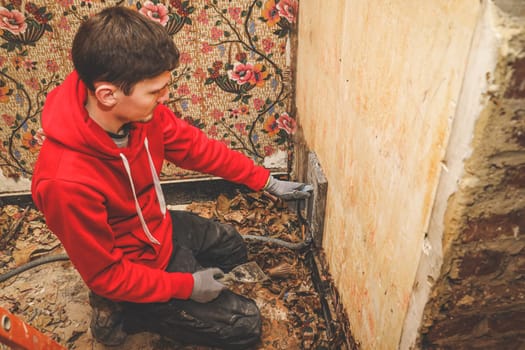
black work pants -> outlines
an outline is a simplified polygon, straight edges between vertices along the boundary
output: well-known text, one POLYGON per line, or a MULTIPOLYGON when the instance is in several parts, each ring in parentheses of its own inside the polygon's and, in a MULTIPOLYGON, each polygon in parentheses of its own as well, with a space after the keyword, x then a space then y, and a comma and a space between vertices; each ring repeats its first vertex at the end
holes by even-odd
MULTIPOLYGON (((204 345, 229 349, 245 349, 259 341, 261 333, 261 319, 259 310, 254 301, 225 289, 215 300, 207 303, 200 303, 190 300, 173 299, 165 303, 150 303, 146 304, 124 303, 124 329, 129 333, 147 331, 163 335, 183 343, 204 345)), ((167 270, 171 272, 194 272, 205 267, 218 267, 226 271, 247 260, 247 250, 243 239, 232 226, 222 224, 184 211, 172 211, 174 251, 167 270)))

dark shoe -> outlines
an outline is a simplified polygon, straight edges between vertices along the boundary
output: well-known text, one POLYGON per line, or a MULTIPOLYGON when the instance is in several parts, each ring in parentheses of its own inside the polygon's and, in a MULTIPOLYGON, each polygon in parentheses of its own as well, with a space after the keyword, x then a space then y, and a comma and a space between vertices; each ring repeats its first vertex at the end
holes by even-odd
POLYGON ((123 316, 122 309, 120 305, 107 299, 90 292, 89 297, 90 304, 92 308, 92 316, 90 326, 93 337, 99 342, 107 346, 115 346, 120 345, 125 341, 127 334, 123 329, 123 316))

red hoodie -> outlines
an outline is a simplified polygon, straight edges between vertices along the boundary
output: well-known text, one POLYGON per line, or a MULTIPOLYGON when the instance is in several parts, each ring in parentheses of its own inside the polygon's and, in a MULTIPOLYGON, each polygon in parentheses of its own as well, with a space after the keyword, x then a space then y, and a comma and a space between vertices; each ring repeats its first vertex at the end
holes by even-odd
POLYGON ((147 302, 163 302, 173 298, 188 299, 194 286, 191 273, 171 273, 164 271, 172 253, 172 223, 170 215, 164 212, 162 191, 155 189, 155 180, 165 159, 183 168, 216 175, 233 182, 244 184, 254 190, 263 189, 270 172, 242 154, 227 148, 223 143, 209 139, 198 129, 177 118, 167 107, 160 105, 155 109, 153 119, 147 123, 136 123, 130 132, 128 148, 118 148, 108 134, 89 117, 84 107, 87 96, 86 88, 74 71, 62 84, 49 93, 42 114, 42 124, 46 138, 39 155, 32 179, 32 196, 37 207, 45 216, 47 225, 60 239, 72 262, 89 288, 98 294, 116 301, 147 302))

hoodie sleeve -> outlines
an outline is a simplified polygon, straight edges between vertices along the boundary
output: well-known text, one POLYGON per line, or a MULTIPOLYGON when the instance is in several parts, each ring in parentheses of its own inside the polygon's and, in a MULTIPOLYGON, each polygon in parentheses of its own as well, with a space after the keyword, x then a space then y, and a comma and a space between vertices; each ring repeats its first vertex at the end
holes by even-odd
POLYGON ((115 301, 146 302, 164 302, 173 298, 188 299, 193 288, 193 276, 189 273, 172 273, 135 263, 125 258, 121 249, 114 247, 114 235, 108 223, 103 196, 87 186, 61 180, 46 180, 39 182, 37 190, 33 192, 36 205, 45 215, 48 226, 58 237, 62 243, 73 264, 89 288, 98 294, 115 301))
POLYGON ((166 159, 185 169, 193 170, 217 176, 236 183, 240 183, 245 185, 253 190, 261 190, 265 185, 270 175, 269 170, 255 164, 253 160, 241 153, 230 149, 222 142, 209 138, 199 129, 177 118, 171 111, 166 108, 161 115, 162 120, 166 159))

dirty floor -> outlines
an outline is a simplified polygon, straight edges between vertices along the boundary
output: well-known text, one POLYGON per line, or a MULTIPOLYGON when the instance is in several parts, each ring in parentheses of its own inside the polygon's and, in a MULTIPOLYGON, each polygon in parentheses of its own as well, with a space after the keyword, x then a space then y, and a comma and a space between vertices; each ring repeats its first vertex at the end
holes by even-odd
MULTIPOLYGON (((256 261, 271 278, 266 282, 254 284, 240 284, 230 287, 236 292, 255 299, 263 315, 263 337, 256 349, 339 349, 344 336, 337 320, 330 320, 330 328, 327 332, 326 312, 312 280, 312 275, 306 259, 309 249, 290 249, 274 243, 247 239, 250 260, 256 261)), ((92 339, 89 328, 91 312, 88 302, 88 291, 80 277, 68 260, 40 265, 0 283, 0 306, 12 313, 69 349, 107 349, 92 339)), ((301 243, 305 235, 304 224, 295 211, 265 193, 243 193, 239 191, 232 195, 219 195, 215 200, 195 202, 185 206, 187 210, 234 225, 241 234, 267 237, 294 243, 301 243)), ((35 259, 63 252, 61 244, 47 228, 41 214, 30 206, 6 205, 0 208, 0 276, 16 267, 35 259)), ((147 332, 129 336, 124 345, 110 349, 143 349, 147 350, 178 349, 210 349, 205 347, 184 346, 162 337, 147 332)), ((0 350, 5 350, 6 346, 0 345, 0 350)))

